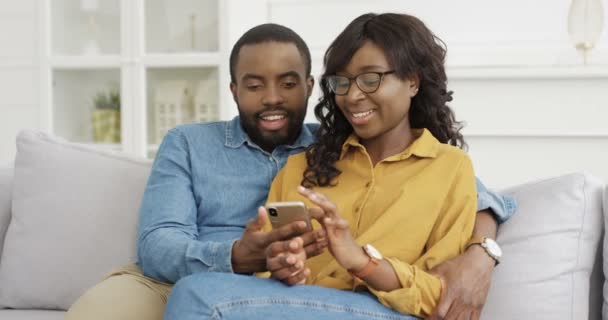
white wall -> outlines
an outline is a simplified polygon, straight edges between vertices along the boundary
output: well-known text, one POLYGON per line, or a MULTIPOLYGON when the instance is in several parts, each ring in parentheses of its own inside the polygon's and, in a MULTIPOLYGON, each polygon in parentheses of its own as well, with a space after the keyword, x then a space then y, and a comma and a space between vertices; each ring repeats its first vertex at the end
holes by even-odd
POLYGON ((39 70, 37 8, 37 0, 23 0, 19 1, 1 0, 0 5, 0 151, 0 164, 12 162, 15 154, 15 136, 20 129, 30 127, 38 128, 40 119, 39 100, 39 70))
MULTIPOLYGON (((419 16, 448 44, 448 63, 449 87, 455 91, 453 106, 459 119, 467 120, 468 125, 465 131, 477 172, 489 186, 500 187, 572 171, 586 170, 608 181, 608 3, 604 2, 606 26, 602 38, 590 57, 590 65, 582 67, 582 61, 570 44, 567 32, 568 0, 523 0, 501 1, 468 0, 454 1, 424 0, 246 0, 226 0, 229 15, 219 19, 226 22, 222 33, 232 44, 250 26, 268 21, 286 24, 304 37, 313 52, 313 74, 321 74, 321 57, 327 45, 352 19, 364 12, 403 11, 419 16)), ((0 164, 14 158, 14 137, 19 128, 40 127, 39 93, 40 73, 38 69, 39 28, 37 24, 38 0, 0 1, 0 94, 0 164)), ((234 114, 237 110, 230 99, 225 99, 226 116, 234 114)))
MULTIPOLYGON (((365 12, 405 12, 418 16, 441 38, 447 43, 449 88, 455 91, 453 105, 457 118, 468 122, 464 131, 477 173, 489 186, 499 188, 540 178, 583 170, 590 172, 608 181, 608 25, 604 30, 601 40, 589 58, 589 66, 582 67, 582 59, 572 47, 567 32, 568 0, 525 0, 499 1, 468 0, 458 1, 420 0, 401 1, 383 0, 368 1, 324 0, 298 1, 294 0, 268 0, 268 20, 289 26, 304 37, 313 52, 313 72, 317 75, 321 74, 322 55, 333 38, 355 17, 365 12)), ((605 15, 608 22, 608 3, 604 2, 605 15)), ((309 119, 314 118, 309 109, 309 119)))
MULTIPOLYGON (((352 19, 361 14, 369 12, 402 12, 415 15, 420 18, 439 36, 449 45, 448 63, 455 66, 505 65, 512 66, 564 65, 578 63, 575 52, 571 48, 567 31, 567 18, 570 0, 542 0, 530 1, 522 0, 502 1, 462 0, 455 2, 436 0, 411 0, 407 1, 393 0, 267 0, 268 17, 270 21, 290 26, 306 40, 314 54, 320 56, 334 38, 352 19)), ((605 31, 591 59, 592 63, 608 64, 608 32, 605 31)), ((604 1, 604 6, 605 16, 608 11, 608 4, 604 1)))

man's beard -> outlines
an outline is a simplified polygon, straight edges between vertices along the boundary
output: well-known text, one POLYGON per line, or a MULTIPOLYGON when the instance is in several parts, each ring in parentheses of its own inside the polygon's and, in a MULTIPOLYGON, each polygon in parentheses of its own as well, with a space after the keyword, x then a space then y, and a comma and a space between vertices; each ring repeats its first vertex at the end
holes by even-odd
MULTIPOLYGON (((298 112, 294 112, 281 107, 277 108, 272 108, 272 110, 280 110, 285 112, 288 120, 287 127, 287 133, 286 135, 279 131, 275 132, 268 131, 264 131, 258 127, 259 115, 270 110, 270 108, 251 114, 245 114, 237 103, 241 125, 252 141, 266 151, 271 152, 276 147, 282 145, 288 145, 294 143, 301 131, 306 113, 306 108, 300 108, 298 112)), ((307 103, 308 99, 304 102, 307 103)))

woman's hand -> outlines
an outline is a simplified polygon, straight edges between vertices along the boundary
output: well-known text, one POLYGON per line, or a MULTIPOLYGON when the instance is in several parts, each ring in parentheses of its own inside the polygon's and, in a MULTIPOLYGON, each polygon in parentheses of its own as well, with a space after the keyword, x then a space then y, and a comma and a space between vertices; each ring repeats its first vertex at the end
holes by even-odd
POLYGON ((306 188, 299 186, 297 192, 306 197, 319 208, 310 208, 310 210, 323 210, 322 219, 319 219, 325 231, 325 234, 328 241, 328 247, 330 252, 341 266, 348 270, 359 270, 365 267, 369 259, 360 246, 353 238, 349 228, 349 222, 340 216, 337 206, 326 196, 322 194, 306 188))
POLYGON ((268 270, 271 272, 271 278, 284 282, 285 284, 292 285, 303 284, 306 282, 306 278, 310 275, 310 269, 305 268, 305 262, 307 257, 302 238, 296 236, 296 238, 284 241, 278 241, 271 244, 266 251, 266 261, 268 270))
MULTIPOLYGON (((310 269, 305 268, 306 259, 321 254, 327 246, 327 242, 324 229, 307 231, 294 238, 288 239, 282 238, 271 243, 266 249, 266 269, 271 272, 271 278, 279 280, 288 285, 304 284, 307 278, 310 274, 310 269)), ((260 216, 267 218, 268 214, 264 207, 260 207, 259 212, 260 216)), ((291 222, 303 228, 307 225, 304 221, 291 222)), ((284 226, 276 230, 280 232, 284 226)), ((316 219, 321 217, 312 215, 316 219)))

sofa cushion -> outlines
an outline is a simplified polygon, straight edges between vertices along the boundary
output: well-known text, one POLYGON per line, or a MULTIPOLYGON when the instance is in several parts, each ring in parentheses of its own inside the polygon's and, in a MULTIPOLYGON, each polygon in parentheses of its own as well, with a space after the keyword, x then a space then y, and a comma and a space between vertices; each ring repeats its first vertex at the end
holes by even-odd
MULTIPOLYGON (((505 192, 514 195, 518 204, 518 210, 512 218, 500 227, 497 239, 504 251, 504 257, 501 264, 495 269, 492 286, 482 315, 482 319, 588 319, 591 273, 597 256, 603 229, 602 198, 604 183, 593 176, 582 173, 576 173, 509 188, 505 192)), ((593 292, 592 295, 601 295, 601 292, 593 292)))
POLYGON ((61 311, 39 310, 0 310, 0 320, 61 320, 65 319, 65 312, 61 311))
MULTIPOLYGON (((2 253, 5 235, 11 216, 11 200, 12 194, 13 172, 14 171, 12 167, 7 166, 5 167, 0 167, 0 257, 2 253)), ((0 281, 0 287, 2 286, 0 281)))
POLYGON ((114 267, 135 262, 138 210, 151 165, 150 161, 117 153, 103 152, 34 131, 25 131, 18 134, 12 205, 12 219, 7 230, 4 249, 0 262, 0 306, 13 308, 32 309, 40 308, 65 310, 88 288, 99 281, 114 267))

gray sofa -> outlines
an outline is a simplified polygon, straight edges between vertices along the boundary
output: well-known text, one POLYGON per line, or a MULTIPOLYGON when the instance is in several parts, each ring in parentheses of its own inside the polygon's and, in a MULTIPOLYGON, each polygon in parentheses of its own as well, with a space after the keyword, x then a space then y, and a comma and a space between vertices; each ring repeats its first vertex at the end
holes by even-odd
MULTIPOLYGON (((0 319, 63 319, 64 312, 77 297, 97 282, 114 267, 135 261, 137 210, 150 168, 151 161, 116 153, 101 152, 35 131, 24 131, 17 138, 18 151, 14 166, 0 168, 0 307, 0 319)), ((498 239, 504 249, 504 259, 495 271, 491 290, 482 319, 602 319, 602 306, 606 307, 603 291, 605 260, 603 256, 606 200, 604 183, 591 175, 584 173, 573 173, 514 186, 503 191, 512 194, 518 201, 519 209, 515 216, 500 228, 498 239)))

